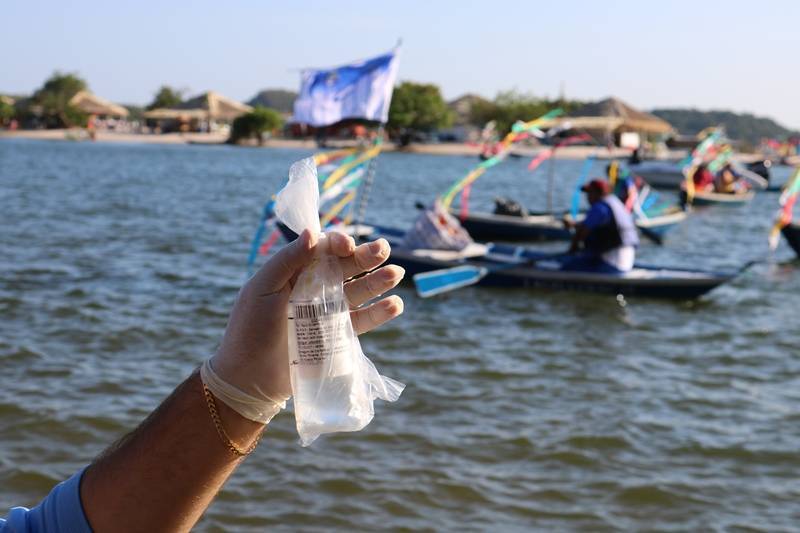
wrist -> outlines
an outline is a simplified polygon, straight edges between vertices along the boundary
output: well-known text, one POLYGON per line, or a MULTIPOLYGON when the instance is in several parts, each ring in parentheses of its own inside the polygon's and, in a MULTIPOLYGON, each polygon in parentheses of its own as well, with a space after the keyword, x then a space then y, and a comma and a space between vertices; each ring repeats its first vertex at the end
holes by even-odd
POLYGON ((212 393, 200 379, 201 394, 204 398, 210 421, 219 437, 219 442, 235 455, 241 457, 248 455, 255 449, 267 424, 248 419, 223 402, 212 393))
POLYGON ((262 393, 256 396, 242 390, 239 386, 231 384, 228 380, 222 378, 216 371, 217 362, 212 359, 204 362, 200 369, 201 380, 215 398, 242 417, 261 424, 266 424, 286 406, 286 400, 279 401, 262 393))

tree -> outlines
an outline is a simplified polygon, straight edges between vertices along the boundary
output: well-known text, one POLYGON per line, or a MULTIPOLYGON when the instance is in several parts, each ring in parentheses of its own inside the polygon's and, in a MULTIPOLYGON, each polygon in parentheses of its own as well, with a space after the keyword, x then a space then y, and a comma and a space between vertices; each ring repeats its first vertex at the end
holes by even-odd
POLYGON ((165 85, 164 84, 159 90, 154 97, 153 101, 146 107, 147 110, 151 110, 159 108, 171 108, 176 106, 182 102, 182 92, 165 85))
POLYGON ((419 132, 429 132, 441 128, 447 127, 452 123, 453 117, 451 111, 442 97, 439 87, 432 84, 422 84, 410 82, 405 82, 395 88, 389 112, 388 127, 396 132, 404 134, 409 130, 419 132))
POLYGON ((274 109, 258 106, 252 112, 239 116, 233 121, 229 143, 237 143, 245 139, 257 138, 259 145, 263 144, 264 133, 271 132, 283 126, 283 117, 274 109))
POLYGON ((64 74, 56 72, 32 95, 32 102, 40 106, 45 123, 49 127, 68 127, 86 124, 86 114, 69 104, 73 96, 80 91, 88 89, 85 81, 74 74, 64 74))
POLYGON ((529 121, 538 117, 555 108, 560 108, 567 113, 581 104, 580 102, 565 100, 552 100, 539 98, 531 94, 521 93, 514 90, 499 92, 493 101, 479 101, 472 107, 470 121, 475 125, 480 127, 491 120, 495 121, 498 132, 503 135, 509 132, 515 121, 529 121))
POLYGON ((11 120, 15 116, 16 112, 15 107, 11 104, 0 97, 0 126, 4 125, 11 120))

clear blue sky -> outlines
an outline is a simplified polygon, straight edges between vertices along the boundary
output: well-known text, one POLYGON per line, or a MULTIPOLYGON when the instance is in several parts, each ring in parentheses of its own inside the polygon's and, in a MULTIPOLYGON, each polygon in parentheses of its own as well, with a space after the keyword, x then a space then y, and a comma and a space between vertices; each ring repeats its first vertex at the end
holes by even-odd
POLYGON ((800 1, 563 1, 559 2, 443 1, 216 1, 139 0, 135 2, 40 0, 4 0, 0 8, 0 92, 25 93, 32 91, 55 69, 80 73, 98 95, 123 103, 147 103, 162 83, 196 92, 211 89, 244 101, 263 88, 297 88, 299 67, 335 65, 383 52, 404 38, 400 79, 438 83, 448 99, 470 91, 490 97, 500 90, 513 88, 543 96, 556 96, 562 83, 568 98, 595 99, 614 94, 641 108, 681 106, 747 111, 776 118, 786 125, 800 130, 800 106, 797 102, 800 77, 800 1))

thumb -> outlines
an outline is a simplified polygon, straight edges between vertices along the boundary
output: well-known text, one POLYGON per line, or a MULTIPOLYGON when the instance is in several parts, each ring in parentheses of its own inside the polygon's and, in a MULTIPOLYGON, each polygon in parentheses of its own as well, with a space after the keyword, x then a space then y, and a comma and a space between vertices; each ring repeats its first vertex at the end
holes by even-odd
POLYGON ((311 262, 319 237, 306 228, 297 239, 283 248, 272 257, 260 268, 251 281, 253 285, 260 294, 266 294, 280 291, 299 271, 311 262))

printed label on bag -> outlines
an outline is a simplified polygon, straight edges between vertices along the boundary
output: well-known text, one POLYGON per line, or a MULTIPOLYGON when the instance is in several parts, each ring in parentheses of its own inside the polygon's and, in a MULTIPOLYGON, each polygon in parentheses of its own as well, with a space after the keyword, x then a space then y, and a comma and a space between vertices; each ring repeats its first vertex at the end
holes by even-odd
MULTIPOLYGON (((341 301, 322 304, 294 304, 291 319, 293 323, 297 349, 297 359, 292 363, 302 365, 321 365, 333 356, 334 366, 347 365, 350 357, 348 351, 350 347, 347 316, 348 307, 346 302, 341 301)), ((334 374, 338 374, 345 369, 340 369, 334 374)))

